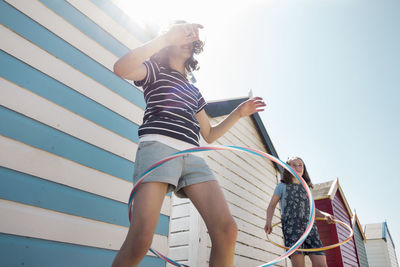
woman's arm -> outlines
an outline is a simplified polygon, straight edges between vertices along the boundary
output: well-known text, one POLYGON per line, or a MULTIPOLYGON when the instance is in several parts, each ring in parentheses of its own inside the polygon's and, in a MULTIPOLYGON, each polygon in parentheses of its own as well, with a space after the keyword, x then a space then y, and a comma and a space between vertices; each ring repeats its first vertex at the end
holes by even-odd
POLYGON ((328 213, 321 211, 318 209, 316 209, 316 217, 319 218, 323 218, 327 220, 327 222, 331 224, 334 223, 334 219, 332 215, 328 213))
POLYGON ((280 197, 274 194, 273 194, 266 212, 267 213, 266 224, 264 228, 266 233, 269 234, 272 232, 272 225, 271 227, 272 219, 277 203, 280 201, 280 197))
POLYGON ((211 126, 207 115, 204 109, 196 114, 196 118, 200 124, 200 132, 204 139, 208 143, 212 143, 227 132, 241 117, 245 117, 251 115, 256 112, 263 111, 266 105, 261 97, 255 97, 242 103, 234 110, 221 122, 215 126, 211 126))
POLYGON ((132 50, 118 60, 114 65, 114 73, 122 78, 137 81, 144 79, 147 73, 146 67, 144 66, 143 62, 162 49, 168 46, 175 45, 181 45, 193 42, 198 40, 198 29, 203 27, 198 24, 176 24, 168 32, 150 41, 143 45, 132 50))

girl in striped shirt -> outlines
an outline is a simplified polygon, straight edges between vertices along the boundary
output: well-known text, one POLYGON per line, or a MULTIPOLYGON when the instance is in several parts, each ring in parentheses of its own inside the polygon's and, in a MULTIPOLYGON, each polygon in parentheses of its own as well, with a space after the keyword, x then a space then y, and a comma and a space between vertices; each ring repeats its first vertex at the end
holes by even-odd
MULTIPOLYGON (((198 63, 192 55, 202 52, 203 44, 199 39, 199 29, 204 28, 200 25, 181 22, 177 22, 171 26, 167 32, 139 47, 134 49, 117 61, 114 66, 114 72, 122 78, 134 81, 135 85, 143 88, 146 107, 142 124, 139 129, 139 145, 136 156, 134 176, 134 182, 150 166, 161 159, 175 152, 195 146, 199 146, 200 133, 206 142, 212 143, 224 134, 241 118, 263 110, 265 104, 261 98, 257 97, 242 103, 218 125, 212 126, 204 109, 206 103, 200 92, 188 79, 188 74, 198 69, 198 63)), ((137 266, 146 254, 151 244, 158 220, 165 193, 172 191, 179 197, 188 197, 196 207, 206 224, 212 243, 210 266, 232 266, 237 232, 237 226, 229 211, 226 201, 213 173, 201 157, 193 155, 187 155, 165 163, 150 174, 140 185, 135 195, 132 213, 132 221, 126 239, 114 261, 113 266, 137 266)))

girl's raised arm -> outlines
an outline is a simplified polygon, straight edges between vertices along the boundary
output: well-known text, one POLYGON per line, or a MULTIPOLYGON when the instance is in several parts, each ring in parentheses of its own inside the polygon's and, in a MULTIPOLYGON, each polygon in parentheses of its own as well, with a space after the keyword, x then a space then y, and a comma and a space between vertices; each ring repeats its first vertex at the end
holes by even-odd
POLYGON ((257 112, 263 111, 266 105, 261 97, 255 97, 242 103, 223 120, 223 121, 216 125, 211 126, 207 115, 204 109, 196 114, 196 118, 200 124, 200 132, 204 139, 208 143, 212 143, 225 134, 240 118, 244 117, 249 116, 257 112))
POLYGON ((144 79, 147 73, 147 69, 143 63, 154 54, 161 50, 163 48, 167 46, 164 34, 150 41, 143 45, 132 50, 118 60, 114 65, 114 73, 120 77, 126 79, 135 81, 139 81, 144 79))
POLYGON ((186 23, 182 24, 174 25, 169 31, 142 45, 132 50, 118 60, 114 65, 114 73, 122 78, 137 81, 144 79, 147 73, 146 67, 143 62, 162 49, 168 46, 175 45, 184 45, 195 41, 199 39, 198 30, 200 28, 204 28, 199 24, 192 24, 186 23))

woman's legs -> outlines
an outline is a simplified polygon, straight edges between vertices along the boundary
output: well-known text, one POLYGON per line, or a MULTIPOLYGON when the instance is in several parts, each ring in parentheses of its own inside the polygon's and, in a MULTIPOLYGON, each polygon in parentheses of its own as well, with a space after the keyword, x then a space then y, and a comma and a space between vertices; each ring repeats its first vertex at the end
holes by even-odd
POLYGON ((291 262, 293 267, 305 267, 305 258, 304 254, 294 254, 290 256, 291 262))
POLYGON ((237 234, 237 226, 231 215, 223 193, 216 181, 209 181, 188 186, 183 189, 185 193, 191 200, 204 220, 208 230, 212 243, 210 262, 210 267, 216 266, 221 267, 232 267, 234 255, 235 245, 237 234))
POLYGON ((326 256, 324 255, 316 255, 310 254, 309 256, 313 267, 326 267, 328 266, 326 260, 326 256))
POLYGON ((144 183, 140 185, 134 197, 134 201, 131 224, 126 238, 111 267, 130 267, 137 266, 146 254, 152 242, 153 237, 158 221, 162 204, 166 193, 168 184, 156 182, 151 182, 147 183, 144 183))

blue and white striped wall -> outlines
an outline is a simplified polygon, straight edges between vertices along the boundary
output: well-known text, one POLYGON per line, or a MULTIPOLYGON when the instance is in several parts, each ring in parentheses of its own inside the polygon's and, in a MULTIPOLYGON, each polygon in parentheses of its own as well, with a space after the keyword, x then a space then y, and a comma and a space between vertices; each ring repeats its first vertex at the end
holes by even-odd
MULTIPOLYGON (((124 14, 112 0, 0 0, 0 7, 0 266, 110 266, 125 237, 128 228, 127 201, 132 185, 132 177, 138 140, 137 131, 141 121, 145 105, 141 91, 112 73, 112 66, 119 57, 148 39, 145 33, 124 14)), ((170 197, 166 196, 153 242, 154 247, 163 253, 168 254, 168 238, 170 215, 170 197)), ((165 266, 164 262, 148 254, 141 266, 165 266)))

